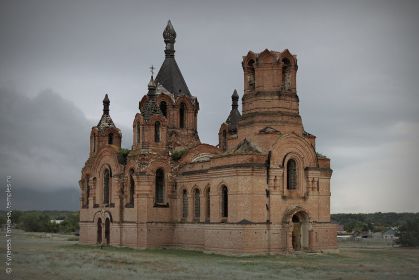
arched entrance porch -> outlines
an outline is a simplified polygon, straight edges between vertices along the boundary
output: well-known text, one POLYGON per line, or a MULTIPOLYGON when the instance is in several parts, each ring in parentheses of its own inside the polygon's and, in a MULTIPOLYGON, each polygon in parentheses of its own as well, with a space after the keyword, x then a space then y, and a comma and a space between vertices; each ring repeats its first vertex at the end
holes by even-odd
POLYGON ((288 210, 284 218, 284 224, 286 225, 287 237, 287 246, 286 244, 287 251, 295 251, 310 250, 310 245, 309 232, 310 228, 309 215, 306 211, 299 207, 297 207, 289 211, 288 210))

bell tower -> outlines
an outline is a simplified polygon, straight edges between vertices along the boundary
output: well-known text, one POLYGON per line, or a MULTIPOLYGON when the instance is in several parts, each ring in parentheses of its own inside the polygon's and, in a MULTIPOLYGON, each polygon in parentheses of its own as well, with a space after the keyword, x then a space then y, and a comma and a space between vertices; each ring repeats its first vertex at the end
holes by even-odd
POLYGON ((288 133, 292 132, 302 136, 303 128, 301 118, 299 114, 299 99, 297 94, 296 85, 297 60, 295 55, 292 55, 287 49, 282 52, 272 51, 266 49, 259 54, 251 51, 244 57, 242 63, 244 79, 244 94, 242 100, 242 117, 239 124, 240 129, 251 126, 251 130, 258 132, 264 129, 275 130, 284 133, 288 133))
POLYGON ((164 55, 164 60, 155 79, 156 87, 156 103, 160 111, 162 117, 166 120, 167 142, 167 146, 169 150, 190 148, 200 144, 197 128, 197 122, 199 107, 198 99, 192 95, 185 81, 175 58, 175 44, 177 36, 176 32, 170 20, 169 20, 163 32, 163 37, 165 45, 164 55))

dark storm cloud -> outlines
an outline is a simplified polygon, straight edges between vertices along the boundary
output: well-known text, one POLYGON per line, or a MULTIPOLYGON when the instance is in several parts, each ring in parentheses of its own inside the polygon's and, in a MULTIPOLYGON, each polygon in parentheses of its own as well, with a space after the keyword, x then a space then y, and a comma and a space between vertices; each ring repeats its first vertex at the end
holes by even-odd
POLYGON ((32 99, 14 91, 3 87, 0 91, 0 125, 3 131, 0 139, 1 169, 2 176, 11 175, 19 186, 26 188, 49 190, 72 186, 79 188, 75 179, 79 177, 80 167, 85 159, 88 151, 88 137, 91 125, 82 112, 70 102, 51 90, 44 90, 32 99))
MULTIPOLYGON (((44 209, 55 210, 69 209, 76 210, 79 206, 79 189, 78 182, 80 175, 80 169, 88 155, 89 135, 90 128, 98 122, 88 120, 80 109, 71 102, 66 100, 57 93, 49 89, 41 92, 33 98, 28 97, 18 93, 10 88, 0 87, 0 126, 3 132, 0 141, 0 177, 12 176, 14 207, 29 210, 34 209, 40 210, 44 209)), ((127 137, 130 133, 128 128, 122 127, 123 134, 127 137)), ((123 138, 123 144, 127 146, 129 141, 123 138)), ((0 197, 4 198, 4 191, 0 197)))
MULTIPOLYGON (((78 140, 71 138, 70 148, 61 141, 49 140, 34 152, 23 139, 27 139, 33 131, 19 132, 14 139, 2 140, 2 150, 22 149, 21 161, 31 161, 29 154, 39 161, 38 168, 27 165, 25 173, 33 176, 36 169, 41 170, 44 178, 48 172, 48 159, 51 166, 51 180, 61 186, 55 174, 58 159, 68 159, 67 182, 61 188, 78 180, 81 165, 86 156, 90 124, 88 120, 97 120, 101 113, 101 101, 105 93, 110 93, 112 119, 123 131, 124 147, 130 147, 132 139, 131 127, 133 118, 138 111, 138 102, 145 92, 149 76, 148 67, 152 64, 158 68, 164 60, 162 31, 167 20, 171 18, 177 33, 176 58, 191 92, 198 97, 200 104, 198 129, 202 141, 216 145, 219 125, 225 120, 230 109, 231 95, 236 87, 242 93, 241 57, 249 50, 259 52, 266 48, 276 50, 289 49, 298 56, 298 92, 300 99, 300 109, 306 130, 316 135, 318 150, 331 158, 334 170, 332 185, 332 211, 419 211, 413 197, 419 196, 418 186, 412 168, 419 165, 418 145, 419 115, 419 54, 418 19, 419 1, 207 1, 203 2, 193 1, 3 1, 0 5, 0 84, 8 84, 35 99, 19 96, 23 103, 34 104, 43 97, 35 95, 48 86, 81 109, 76 113, 80 118, 73 128, 78 140), (42 157, 43 152, 50 156, 42 157)), ((52 135, 60 135, 63 128, 51 123, 48 132, 52 135)), ((23 118, 17 118, 17 126, 25 126, 23 118)), ((51 110, 50 115, 59 113, 51 110)))

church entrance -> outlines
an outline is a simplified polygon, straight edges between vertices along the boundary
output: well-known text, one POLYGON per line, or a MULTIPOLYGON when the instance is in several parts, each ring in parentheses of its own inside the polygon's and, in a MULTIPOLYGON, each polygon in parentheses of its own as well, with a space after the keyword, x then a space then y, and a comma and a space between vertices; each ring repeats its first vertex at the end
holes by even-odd
POLYGON ((108 217, 105 221, 105 235, 106 245, 109 245, 110 243, 110 221, 108 217))
POLYGON ((97 244, 101 244, 102 242, 102 220, 99 218, 97 222, 97 244))
POLYGON ((293 227, 292 230, 292 247, 294 251, 298 251, 307 249, 309 248, 308 227, 308 216, 306 213, 302 212, 298 212, 292 216, 292 223, 293 227))
POLYGON ((301 225, 298 216, 294 215, 292 218, 293 225, 292 238, 292 246, 295 251, 297 251, 301 250, 301 225))

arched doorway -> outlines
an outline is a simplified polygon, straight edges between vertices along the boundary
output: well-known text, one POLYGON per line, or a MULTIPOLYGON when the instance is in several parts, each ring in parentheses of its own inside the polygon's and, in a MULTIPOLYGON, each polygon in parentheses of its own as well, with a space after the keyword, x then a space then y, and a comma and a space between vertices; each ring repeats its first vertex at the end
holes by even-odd
POLYGON ((304 212, 301 211, 294 214, 291 219, 292 225, 292 247, 294 251, 307 250, 309 247, 309 237, 308 228, 309 230, 308 221, 308 215, 304 212))
POLYGON ((102 244, 102 220, 99 218, 97 222, 97 244, 102 244))
POLYGON ((105 235, 106 245, 109 245, 110 243, 110 222, 109 218, 106 218, 105 223, 105 235))

